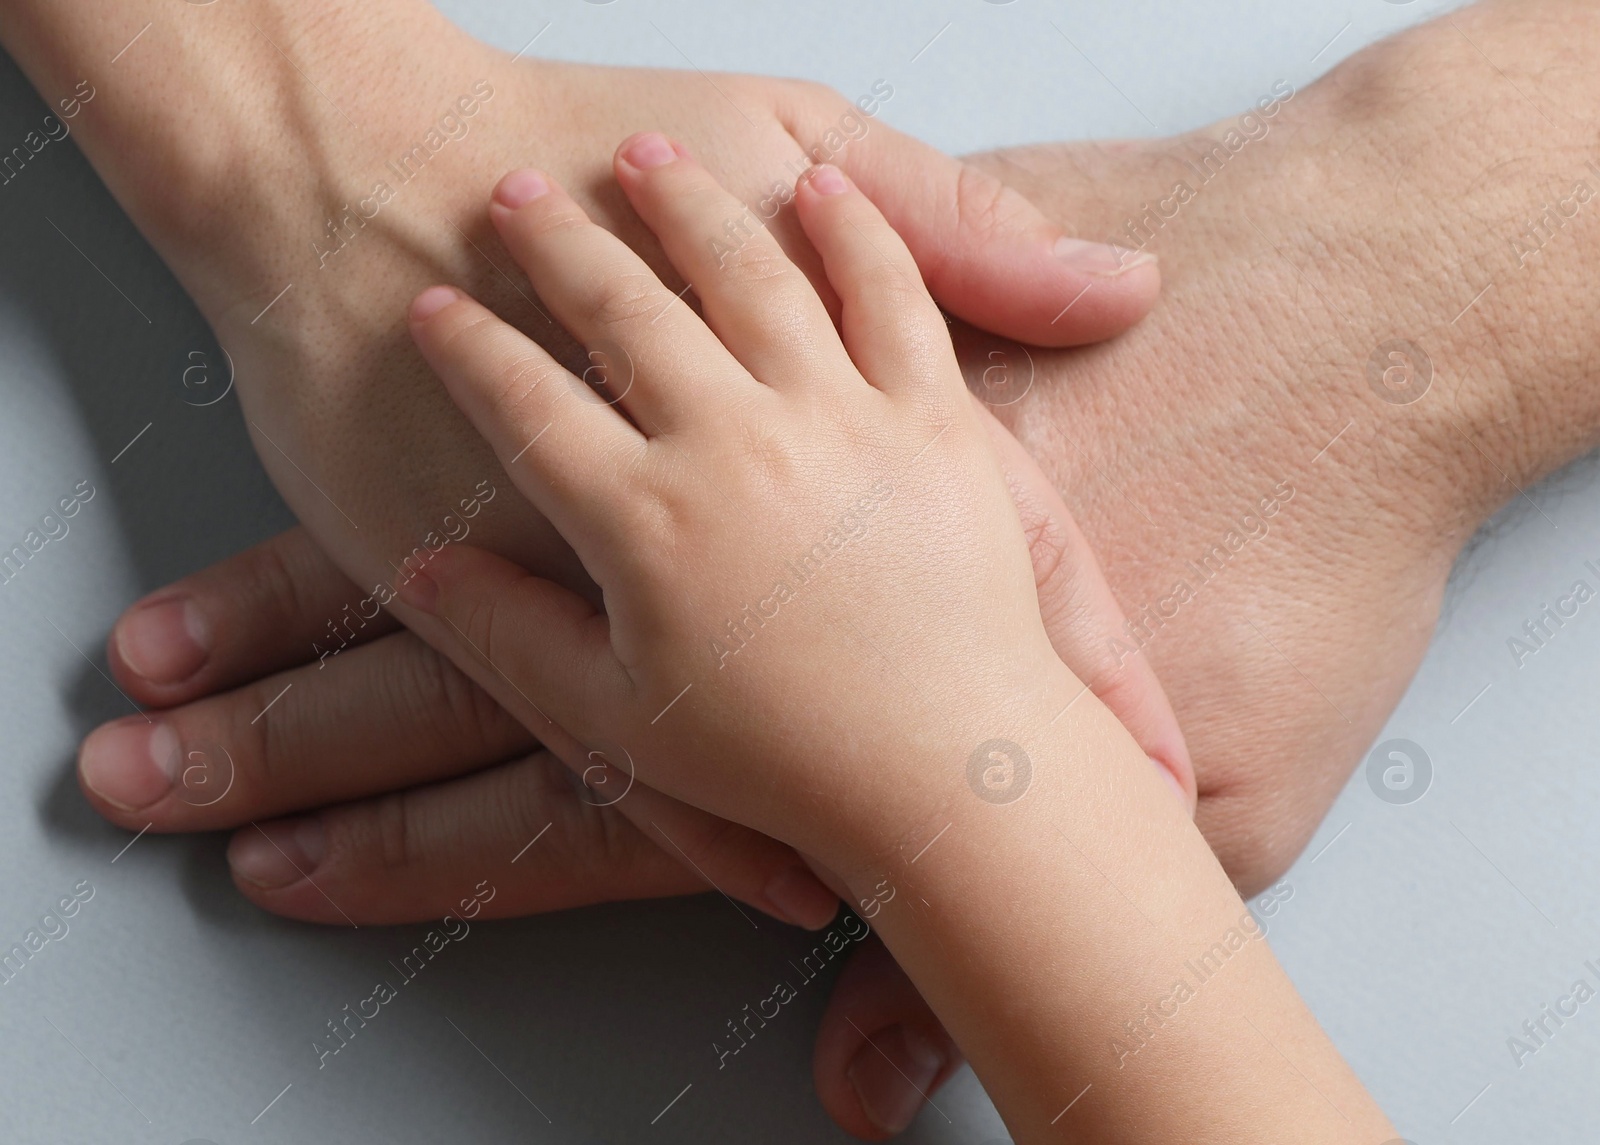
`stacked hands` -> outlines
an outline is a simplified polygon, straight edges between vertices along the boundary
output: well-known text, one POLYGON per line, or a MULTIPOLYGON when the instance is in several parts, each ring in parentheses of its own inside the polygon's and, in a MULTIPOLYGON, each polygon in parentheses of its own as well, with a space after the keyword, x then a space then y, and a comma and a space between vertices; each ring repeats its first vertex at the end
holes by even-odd
MULTIPOLYGON (((1061 658, 1041 616, 1033 560, 986 415, 968 393, 945 324, 900 236, 836 166, 817 165, 798 184, 793 207, 832 291, 833 311, 769 234, 756 232, 730 261, 712 239, 741 203, 665 136, 649 132, 624 142, 614 163, 618 183, 702 305, 701 315, 539 171, 522 169, 500 180, 488 212, 502 240, 563 328, 629 363, 596 393, 539 345, 454 287, 434 286, 414 299, 408 317, 417 346, 527 499, 558 528, 599 590, 602 605, 491 553, 446 545, 399 589, 408 607, 449 624, 516 693, 513 710, 565 762, 620 753, 653 791, 790 845, 831 888, 868 907, 889 948, 971 1059, 1018 1141, 1053 1139, 1061 1116, 1059 1078, 1109 1074, 1104 1038, 1155 984, 1147 968, 1176 966, 1248 913, 1188 817, 1194 781, 1178 750, 1155 762, 1061 658), (1048 888, 1049 905, 1020 911, 1036 884, 1048 888), (1028 1018, 995 1018, 1020 997, 1028 1018), (871 521, 859 534, 841 522, 867 511, 871 521)), ((1266 1103, 1253 1132, 1294 1129, 1302 1140, 1367 1140, 1385 1124, 1260 947, 1245 954, 1252 978, 1219 988, 1211 1010, 1161 1039, 1153 1069, 1104 1081, 1105 1094, 1076 1117, 1075 1130, 1108 1141, 1150 1133, 1148 1107, 1178 1106, 1158 1132, 1211 1134, 1266 1103), (1282 1038, 1350 1111, 1338 1126, 1313 1087, 1275 1098, 1282 1079, 1256 1059, 1282 1038), (1254 1016, 1263 1045, 1223 1066, 1200 1065, 1254 1016)), ((1071 593, 1104 603, 1104 587, 1081 561, 1071 593)))
MULTIPOLYGON (((601 398, 529 338, 450 286, 433 287, 414 300, 408 316, 419 348, 527 498, 562 532, 601 591, 604 607, 477 548, 447 546, 399 589, 406 605, 445 620, 517 691, 521 720, 575 766, 602 745, 627 757, 650 788, 787 843, 854 888, 873 885, 901 847, 936 832, 970 797, 965 776, 969 749, 1003 731, 1031 743, 1050 725, 1121 759, 1132 749, 1143 779, 1155 778, 1147 758, 1102 714, 1052 647, 1039 608, 1030 553, 982 407, 968 395, 946 328, 903 242, 837 168, 822 164, 799 183, 794 207, 838 301, 836 318, 771 236, 759 231, 730 264, 710 240, 741 204, 665 137, 650 132, 627 141, 617 155, 617 181, 701 302, 703 318, 542 174, 524 169, 499 182, 489 216, 557 320, 584 344, 612 343, 631 367, 601 398), (865 511, 870 521, 856 536, 841 522, 865 511)), ((1194 783, 1180 750, 1156 767, 1186 804, 1194 783)), ((1103 598, 1103 580, 1066 589, 1103 598)))
MULTIPOLYGON (((599 594, 582 594, 468 543, 441 544, 395 581, 400 603, 447 626, 512 693, 505 706, 591 788, 617 782, 621 806, 676 848, 661 820, 694 828, 711 815, 804 858, 740 897, 800 926, 827 926, 841 896, 868 909, 888 948, 981 1075, 1018 1141, 1045 1140, 1060 1117, 1059 1078, 1103 1075, 1139 1049, 1129 1022, 1162 974, 1125 968, 1174 966, 1249 913, 1191 821, 1196 779, 1169 705, 1142 661, 1123 677, 1095 655, 1122 618, 1096 563, 1049 485, 966 387, 947 326, 903 240, 837 166, 816 165, 796 185, 793 210, 819 261, 825 296, 762 229, 729 257, 714 237, 741 205, 677 143, 645 132, 618 148, 615 179, 699 302, 699 312, 543 173, 523 168, 500 180, 487 213, 553 318, 581 344, 608 348, 599 377, 577 376, 537 343, 453 286, 432 286, 412 300, 407 319, 417 347, 523 495, 567 540, 599 594), (995 1020, 1008 996, 1032 998, 1027 1018, 995 1020), (1048 888, 1049 907, 1019 912, 1036 885, 1048 888), (990 965, 1005 949, 1029 952, 1020 963, 990 965), (1129 928, 1129 905, 1150 929, 1129 928)), ((1308 1089, 1257 1122, 1269 1135, 1293 1125, 1304 1140, 1367 1140, 1385 1125, 1264 950, 1215 1000, 1230 1005, 1162 1039, 1163 1068, 1102 1080, 1103 1096, 1077 1113, 1078 1132, 1132 1141, 1139 1108, 1181 1108, 1144 1140, 1230 1124, 1240 1104, 1266 1101, 1281 1082, 1248 1053, 1220 1072, 1193 1062, 1226 1041, 1239 1014, 1297 1045, 1302 1067, 1344 1100, 1337 1125, 1308 1089)), ((238 878, 269 887, 319 861, 323 842, 279 829, 240 834, 231 855, 238 878)), ((179 766, 144 770, 149 789, 116 799, 125 769, 103 779, 86 747, 84 786, 110 812, 151 814, 152 800, 211 807, 179 766)), ((906 1110, 876 1106, 852 1072, 869 1137, 899 1127, 906 1110)), ((906 1028, 898 1051, 947 1074, 952 1059, 906 1028)), ((144 640, 136 655, 173 658, 166 675, 185 673, 184 649, 144 640)), ((120 675, 132 667, 113 640, 120 675)))
MULTIPOLYGON (((421 3, 383 13, 272 0, 252 23, 231 6, 195 6, 186 36, 164 36, 166 9, 74 126, 74 137, 192 294, 239 364, 239 393, 268 467, 305 526, 150 595, 117 622, 107 655, 119 684, 160 716, 111 722, 84 741, 79 778, 96 808, 132 831, 236 830, 228 856, 239 890, 270 911, 336 925, 412 922, 451 910, 469 879, 547 830, 484 915, 717 889, 789 924, 825 928, 845 900, 878 932, 840 973, 813 1059, 818 1097, 844 1129, 875 1140, 901 1130, 966 1055, 1018 1140, 1382 1142, 1395 1135, 1307 1014, 1263 943, 1246 942, 1196 996, 1173 997, 1176 968, 1239 931, 1240 898, 1282 873, 1387 715, 1425 647, 1454 553, 1505 497, 1599 440, 1576 258, 1503 278, 1458 329, 1459 291, 1436 270, 1481 257, 1461 236, 1538 198, 1510 176, 1486 180, 1473 156, 1528 146, 1470 44, 1482 42, 1554 107, 1594 106, 1583 67, 1531 75, 1546 46, 1600 35, 1600 18, 1561 0, 1479 6, 1358 55, 1304 93, 1159 235, 1166 296, 1152 258, 1066 236, 1033 202, 1093 233, 1120 233, 1138 201, 1169 190, 1192 141, 1020 150, 962 165, 877 124, 836 152, 811 152, 850 105, 809 84, 518 62, 468 40, 421 3), (289 264, 304 218, 319 219, 463 92, 487 90, 469 136, 440 151, 326 270, 289 264), (1258 545, 1168 627, 1151 629, 1146 607, 1218 539, 1216 507, 1250 508, 1292 476, 1295 501, 1258 545), (1436 394, 1404 408, 1372 396, 1362 364, 1398 322, 1430 333, 1436 394), (1029 400, 991 410, 972 398, 995 343, 981 329, 1043 347, 1029 400), (749 210, 794 163, 809 169, 770 221, 749 210), (324 157, 273 180, 236 181, 236 171, 292 153, 324 157), (608 164, 598 148, 653 118, 672 132, 630 136, 608 164), (1400 210, 1408 178, 1430 190, 1420 219, 1400 210), (213 109, 201 125, 164 112, 197 102, 213 109), (256 119, 265 89, 281 115, 256 119)), ((127 37, 74 9, 20 0, 0 18, 0 38, 46 94, 73 90, 78 58, 111 58, 127 37)), ((1548 135, 1543 169, 1578 169, 1588 135, 1548 135)))

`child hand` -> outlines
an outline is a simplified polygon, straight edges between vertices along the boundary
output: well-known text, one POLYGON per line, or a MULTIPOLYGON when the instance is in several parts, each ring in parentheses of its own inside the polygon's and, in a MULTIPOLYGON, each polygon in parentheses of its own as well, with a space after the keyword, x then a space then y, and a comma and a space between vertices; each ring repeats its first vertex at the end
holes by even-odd
POLYGON ((543 300, 604 368, 605 399, 484 308, 447 286, 419 295, 409 316, 417 344, 523 491, 560 530, 604 592, 605 611, 490 554, 451 545, 402 594, 408 604, 451 620, 533 704, 591 748, 627 753, 641 782, 829 858, 917 831, 968 784, 969 756, 1005 728, 1041 727, 1070 709, 1107 737, 1125 734, 1059 661, 1041 623, 1028 548, 983 421, 967 395, 944 324, 903 244, 874 207, 833 167, 819 167, 798 188, 795 207, 840 301, 839 325, 767 232, 730 233, 744 206, 662 136, 641 135, 622 147, 616 169, 625 191, 703 304, 703 321, 618 240, 590 222, 566 194, 534 171, 517 172, 500 182, 490 213, 543 300))
POLYGON ((413 301, 411 325, 423 353, 521 488, 569 542, 603 595, 603 609, 496 556, 448 545, 401 589, 411 607, 444 618, 548 718, 592 749, 626 752, 640 781, 818 857, 858 899, 875 874, 874 927, 966 1054, 1016 1140, 1298 1140, 1347 1143, 1393 1135, 1262 944, 1247 945, 1236 929, 1250 916, 1192 823, 1185 823, 1151 772, 1142 749, 1051 648, 1036 592, 1029 547, 981 412, 967 395, 942 321, 902 244, 875 208, 836 169, 820 166, 802 181, 795 208, 839 300, 838 326, 811 286, 764 231, 743 236, 730 250, 722 222, 742 218, 742 206, 682 152, 655 134, 633 138, 620 150, 618 180, 704 307, 704 321, 546 178, 524 170, 502 180, 491 209, 499 231, 558 320, 603 360, 603 398, 531 342, 451 287, 434 287, 413 301), (1210 948, 1243 965, 1202 979, 1203 995, 1172 985, 1185 959, 1210 948))

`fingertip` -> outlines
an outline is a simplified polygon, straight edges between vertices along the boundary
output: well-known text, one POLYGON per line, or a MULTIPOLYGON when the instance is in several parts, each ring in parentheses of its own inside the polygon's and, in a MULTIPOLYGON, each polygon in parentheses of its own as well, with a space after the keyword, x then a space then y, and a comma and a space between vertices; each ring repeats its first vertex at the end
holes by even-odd
POLYGON ((819 1099, 840 1128, 864 1140, 883 1140, 905 1130, 929 1096, 952 1075, 961 1063, 960 1050, 882 943, 874 939, 865 944, 846 964, 837 981, 818 1030, 813 1059, 813 1080, 819 1099))
POLYGON ((956 1051, 943 1031, 929 1032, 912 1022, 903 1022, 875 1031, 865 1037, 844 1071, 862 1113, 879 1136, 895 1136, 908 1129, 930 1097, 954 1067, 956 1051))
POLYGON ((446 307, 466 297, 456 288, 446 285, 436 285, 428 288, 415 297, 408 311, 408 320, 414 324, 421 324, 431 318, 446 307))
POLYGON ((1154 254, 1052 233, 1006 237, 970 235, 943 257, 931 258, 924 249, 918 259, 933 270, 925 275, 939 304, 976 327, 1035 346, 1066 347, 1095 343, 1120 335, 1141 321, 1152 309, 1161 291, 1160 265, 1154 254))
POLYGON ((410 570, 407 576, 397 579, 395 587, 397 597, 405 605, 427 615, 435 615, 438 610, 439 585, 426 571, 420 569, 410 570))
POLYGON ((887 128, 852 148, 845 159, 852 176, 905 241, 940 307, 975 327, 1035 346, 1066 347, 1103 340, 1124 332, 1149 313, 1162 287, 1156 260, 1107 244, 1087 244, 1067 237, 1061 226, 1044 216, 1032 203, 994 178, 887 128))
POLYGON ((520 566, 488 550, 460 542, 446 544, 437 551, 429 551, 425 562, 407 562, 392 584, 396 597, 403 604, 427 615, 447 618, 481 598, 502 593, 523 582, 540 580, 520 566))
POLYGON ((1158 261, 1154 253, 1114 244, 1097 242, 1064 235, 1054 243, 1052 250, 1053 255, 1070 269, 1098 278, 1116 278, 1158 261))
POLYGON ((523 168, 508 173, 498 182, 491 195, 492 203, 507 210, 514 211, 547 194, 551 188, 548 178, 540 171, 530 168, 523 168))
POLYGON ((1054 268, 1061 279, 1053 291, 1054 300, 1065 300, 1040 333, 1040 344, 1051 346, 1073 346, 1104 340, 1121 334, 1141 321, 1152 309, 1161 291, 1160 261, 1150 252, 1063 236, 1050 246, 1045 278, 1055 277, 1048 272, 1054 268))
POLYGON ((614 154, 614 165, 620 172, 627 169, 639 172, 654 170, 690 156, 689 151, 678 142, 657 131, 647 131, 634 134, 623 141, 614 154))
POLYGON ((1187 765, 1187 760, 1179 761, 1152 754, 1150 760, 1160 775, 1173 791, 1189 818, 1193 818, 1196 812, 1197 798, 1194 788, 1194 778, 1192 766, 1187 765))
POLYGON ((272 891, 283 890, 309 878, 322 862, 327 852, 326 835, 319 815, 271 821, 265 825, 253 824, 236 832, 230 841, 227 851, 227 859, 234 878, 258 890, 272 891))
POLYGON ((123 687, 139 695, 142 702, 154 702, 179 685, 187 683, 208 663, 212 643, 210 625, 192 597, 166 591, 133 604, 118 618, 107 641, 107 659, 113 675, 123 687))
POLYGON ((843 172, 836 166, 824 163, 813 166, 802 181, 802 187, 810 190, 821 196, 826 197, 844 194, 851 189, 851 184, 843 172))
POLYGON ((808 868, 800 867, 783 870, 767 884, 764 894, 770 905, 769 912, 795 925, 811 931, 819 931, 829 926, 838 914, 839 900, 808 868))

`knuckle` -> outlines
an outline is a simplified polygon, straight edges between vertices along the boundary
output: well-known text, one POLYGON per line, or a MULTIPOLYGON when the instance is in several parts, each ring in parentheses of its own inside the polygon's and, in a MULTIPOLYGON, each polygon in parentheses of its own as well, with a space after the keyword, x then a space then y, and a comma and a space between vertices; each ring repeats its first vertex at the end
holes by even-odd
POLYGON ((920 304, 909 296, 897 299, 891 294, 879 298, 875 336, 894 347, 899 370, 905 376, 932 378, 954 370, 951 361, 953 354, 948 331, 938 313, 924 298, 920 304))
POLYGON ((735 286, 750 286, 768 283, 793 283, 799 278, 799 271, 769 236, 759 233, 754 238, 722 253, 718 261, 718 267, 735 286))
POLYGON ((892 315, 920 326, 936 321, 943 326, 926 287, 914 265, 877 260, 858 270, 859 289, 869 296, 888 306, 892 315))
POLYGON ((404 870, 422 862, 426 857, 418 851, 422 834, 415 829, 415 795, 407 790, 382 796, 372 808, 371 830, 378 860, 383 870, 404 870))
POLYGON ((824 82, 800 78, 785 80, 785 87, 796 96, 825 112, 845 105, 848 101, 833 88, 824 82))
POLYGON ((515 410, 543 384, 564 372, 563 368, 546 358, 531 353, 518 353, 510 356, 496 371, 497 383, 490 398, 495 409, 507 415, 515 410))
POLYGON ((264 607, 267 614, 285 622, 304 617, 309 607, 301 588, 301 570, 295 567, 281 535, 255 547, 242 556, 244 583, 253 587, 253 594, 264 607))
POLYGON ((285 762, 296 759, 299 721, 298 708, 286 694, 276 703, 270 702, 280 693, 270 679, 236 693, 237 703, 233 703, 232 722, 237 729, 230 737, 230 751, 236 743, 238 750, 234 763, 253 798, 270 803, 272 792, 293 784, 294 776, 286 774, 285 762))
MULTIPOLYGON (((1065 633, 1068 643, 1079 626, 1094 620, 1094 603, 1088 595, 1077 591, 1081 583, 1075 552, 1061 523, 1041 508, 1032 518, 1024 508, 1024 534, 1029 550, 1042 617, 1054 643, 1058 633, 1065 633)), ((1097 661, 1082 661, 1075 655, 1067 661, 1086 683, 1091 683, 1097 661)))
POLYGON ((505 709, 446 658, 416 639, 416 655, 408 658, 396 682, 395 715, 402 718, 411 713, 425 713, 421 730, 431 738, 436 751, 460 754, 463 748, 475 755, 485 748, 510 750, 526 741, 526 734, 505 709))
POLYGON ((596 225, 574 206, 543 210, 528 226, 528 234, 534 241, 541 241, 572 231, 577 231, 596 225))
POLYGON ((778 82, 764 81, 768 91, 776 93, 778 115, 788 124, 791 134, 799 141, 819 138, 855 105, 834 88, 825 83, 808 79, 790 78, 778 82))
POLYGON ((494 599, 481 595, 474 598, 462 614, 451 619, 459 628, 476 656, 492 664, 497 663, 496 654, 497 611, 494 599))
POLYGON ((443 354, 453 358, 472 358, 481 356, 486 346, 491 345, 493 337, 501 324, 499 319, 491 314, 485 314, 450 330, 440 344, 443 354))
POLYGON ((580 860, 586 869, 586 881, 592 885, 604 887, 616 883, 619 877, 639 867, 650 851, 650 843, 627 817, 614 807, 586 807, 587 845, 583 847, 580 860))
POLYGON ((962 164, 955 184, 955 208, 958 221, 963 227, 983 234, 999 230, 1015 220, 1019 203, 998 179, 967 164, 962 164))
POLYGON ((597 288, 591 304, 591 314, 595 322, 606 327, 628 326, 646 318, 651 318, 674 300, 654 277, 642 271, 607 277, 597 288))
POLYGON ((1055 585, 1058 576, 1068 571, 1069 542, 1065 531, 1060 522, 1029 498, 1019 498, 1014 489, 1013 498, 1023 519, 1025 537, 1028 545, 1036 583, 1041 593, 1055 585))

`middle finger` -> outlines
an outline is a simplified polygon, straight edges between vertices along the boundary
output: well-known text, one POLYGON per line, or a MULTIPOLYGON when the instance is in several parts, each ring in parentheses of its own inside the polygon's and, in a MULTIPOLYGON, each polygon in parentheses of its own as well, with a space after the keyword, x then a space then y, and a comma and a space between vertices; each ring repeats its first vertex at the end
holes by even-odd
POLYGON ((338 658, 269 676, 248 686, 145 717, 131 716, 100 727, 85 740, 79 755, 79 782, 95 807, 109 819, 136 830, 145 827, 158 832, 209 830, 459 774, 533 750, 536 738, 458 668, 411 633, 405 631, 350 650, 338 658))

